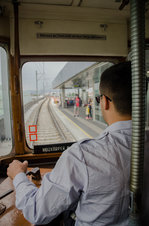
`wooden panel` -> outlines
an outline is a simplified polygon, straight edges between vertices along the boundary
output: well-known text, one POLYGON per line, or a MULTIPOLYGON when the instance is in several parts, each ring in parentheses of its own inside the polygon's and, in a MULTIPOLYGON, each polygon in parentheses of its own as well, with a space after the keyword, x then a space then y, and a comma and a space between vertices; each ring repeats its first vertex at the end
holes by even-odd
MULTIPOLYGON (((24 217, 22 213, 22 211, 18 210, 15 206, 15 192, 12 192, 12 193, 0 200, 0 203, 4 204, 6 207, 6 208, 5 212, 1 215, 0 216, 0 226, 33 226, 33 224, 29 223, 24 217)), ((0 185, 0 195, 1 195, 8 190, 13 189, 13 186, 12 181, 10 178, 6 178, 0 185)), ((47 168, 41 168, 40 170, 42 178, 44 174, 51 171, 53 169, 47 168)), ((40 186, 41 182, 42 181, 32 181, 38 186, 40 186)), ((31 176, 29 176, 30 181, 31 180, 31 176)), ((28 168, 29 171, 32 168, 28 168)))
MULTIPOLYGON (((27 221, 23 216, 22 212, 15 207, 15 192, 12 193, 5 197, 1 200, 0 201, 2 203, 5 205, 6 205, 6 209, 4 213, 1 215, 0 216, 0 225, 3 226, 15 226, 19 225, 24 226, 31 226, 32 224, 27 221)), ((0 194, 2 194, 8 190, 12 188, 13 188, 12 181, 10 178, 7 178, 0 186, 0 194)))

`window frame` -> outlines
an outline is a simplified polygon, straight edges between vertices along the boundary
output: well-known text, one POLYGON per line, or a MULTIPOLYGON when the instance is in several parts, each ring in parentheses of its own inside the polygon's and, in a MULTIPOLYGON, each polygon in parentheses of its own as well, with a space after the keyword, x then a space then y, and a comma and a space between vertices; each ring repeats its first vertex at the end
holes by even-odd
POLYGON ((82 56, 74 56, 66 55, 68 56, 63 55, 59 56, 54 55, 44 56, 24 55, 20 55, 19 59, 20 63, 19 72, 19 79, 20 89, 18 89, 18 91, 17 95, 19 96, 20 100, 20 106, 18 109, 18 103, 15 99, 16 96, 15 91, 16 82, 14 78, 14 60, 13 56, 11 56, 9 51, 9 55, 10 77, 10 83, 11 97, 12 101, 11 103, 12 115, 14 115, 14 111, 16 111, 16 108, 21 118, 21 122, 23 130, 23 134, 19 129, 19 125, 16 129, 14 127, 17 123, 17 118, 13 117, 13 137, 14 139, 12 151, 10 155, 6 156, 0 157, 0 165, 6 164, 7 166, 13 159, 17 159, 22 161, 26 159, 27 160, 33 163, 34 162, 39 162, 37 163, 43 162, 52 161, 57 161, 61 154, 61 152, 54 153, 38 154, 33 154, 31 149, 28 146, 25 139, 25 129, 23 111, 23 104, 22 77, 22 68, 24 64, 24 63, 31 62, 45 62, 49 61, 53 62, 58 61, 56 62, 71 61, 86 61, 109 62, 116 63, 121 62, 126 60, 126 58, 121 56, 122 57, 116 56, 82 56), (23 147, 21 151, 16 151, 16 146, 19 142, 15 141, 18 140, 19 136, 22 136, 22 140, 21 143, 22 147, 23 147))
POLYGON ((10 132, 11 140, 11 148, 10 153, 2 156, 0 156, 0 159, 3 158, 10 156, 14 155, 13 154, 14 144, 13 132, 12 127, 12 110, 11 105, 12 107, 11 100, 11 92, 10 85, 11 87, 10 80, 10 61, 9 46, 10 46, 9 43, 9 39, 7 38, 3 38, 5 37, 1 38, 0 36, 0 47, 5 51, 7 60, 7 63, 6 63, 8 79, 7 83, 8 87, 7 86, 8 90, 8 103, 9 101, 8 105, 10 106, 7 106, 9 111, 9 117, 8 115, 10 122, 10 128, 7 128, 11 130, 10 132))

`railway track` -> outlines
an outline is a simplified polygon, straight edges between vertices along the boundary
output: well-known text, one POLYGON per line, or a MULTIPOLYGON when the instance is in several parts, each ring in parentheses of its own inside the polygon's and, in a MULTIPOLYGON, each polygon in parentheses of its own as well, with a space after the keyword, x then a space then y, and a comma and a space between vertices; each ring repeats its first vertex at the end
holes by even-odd
MULTIPOLYGON (((76 141, 72 134, 71 133, 65 126, 62 121, 55 112, 54 107, 51 102, 49 97, 47 97, 39 103, 30 116, 26 123, 26 127, 30 126, 28 125, 37 125, 37 141, 32 142, 29 138, 29 133, 26 133, 26 138, 28 143, 31 148, 33 148, 34 145, 42 145, 58 143, 72 142, 76 141)), ((26 128, 27 130, 25 131, 28 131, 28 128, 26 128)))

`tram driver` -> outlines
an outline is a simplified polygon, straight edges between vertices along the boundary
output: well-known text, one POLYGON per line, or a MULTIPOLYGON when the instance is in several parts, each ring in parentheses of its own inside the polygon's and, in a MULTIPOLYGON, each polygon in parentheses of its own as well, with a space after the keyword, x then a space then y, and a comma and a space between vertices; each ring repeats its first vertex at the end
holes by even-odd
POLYGON ((76 212, 75 210, 76 218, 75 225, 80 226, 104 226, 108 225, 113 226, 128 226, 129 196, 130 165, 131 147, 131 62, 124 62, 107 68, 101 76, 100 87, 99 86, 100 94, 96 99, 100 104, 103 116, 108 125, 104 132, 98 137, 94 139, 85 139, 74 144, 62 153, 53 170, 45 175, 39 189, 28 179, 25 173, 27 169, 27 162, 21 162, 14 160, 9 166, 7 172, 8 176, 12 179, 16 192, 16 207, 23 211, 24 217, 33 224, 47 224, 55 218, 61 213, 69 208, 73 203, 77 202, 76 212))

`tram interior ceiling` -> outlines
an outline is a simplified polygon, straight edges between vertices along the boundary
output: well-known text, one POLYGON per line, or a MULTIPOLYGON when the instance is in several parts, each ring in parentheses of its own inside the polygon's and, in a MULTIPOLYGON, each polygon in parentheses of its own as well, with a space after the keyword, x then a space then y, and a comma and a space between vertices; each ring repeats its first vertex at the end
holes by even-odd
POLYGON ((149 178, 149 102, 149 0, 115 0, 111 1, 105 0, 0 0, 0 115, 0 225, 12 226, 14 221, 18 225, 31 225, 16 208, 14 202, 14 188, 11 181, 7 176, 7 167, 13 160, 28 161, 28 171, 33 171, 40 168, 41 174, 40 180, 36 181, 28 175, 29 179, 39 187, 44 174, 52 170, 62 153, 73 144, 84 139, 93 139, 101 134, 108 126, 103 117, 100 105, 96 100, 99 95, 99 87, 101 75, 105 70, 114 64, 131 60, 134 67, 132 75, 136 92, 132 99, 139 102, 133 104, 135 115, 132 120, 137 127, 132 138, 134 144, 140 144, 142 153, 134 159, 139 159, 144 168, 142 172, 138 167, 136 175, 142 175, 143 184, 142 198, 143 226, 149 226, 149 178), (144 81, 147 81, 148 91, 144 97, 144 81), (145 12, 140 15, 138 11, 142 9, 145 1, 145 12), (137 131, 141 124, 142 135, 137 131), (140 142, 144 139, 144 134, 146 134, 145 144, 140 142), (145 25, 140 28, 140 24, 145 20, 145 25), (138 141, 134 140, 137 133, 138 141), (142 69, 144 66, 145 76, 142 69), (135 45, 141 43, 139 47, 135 45))

